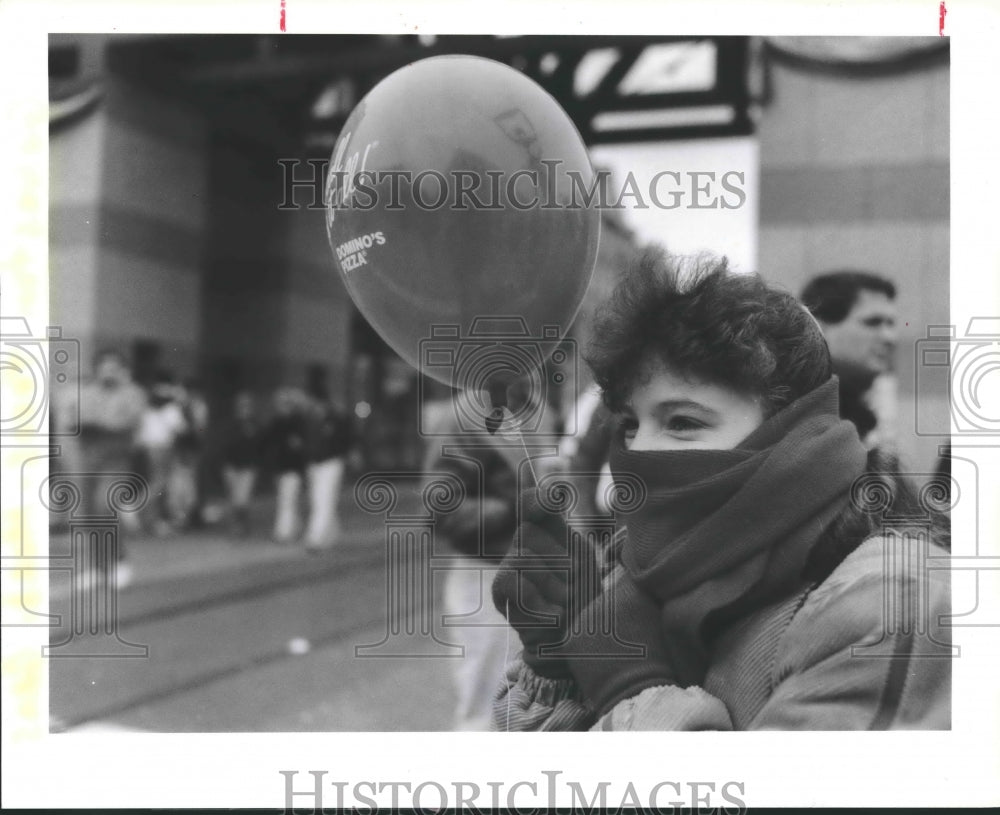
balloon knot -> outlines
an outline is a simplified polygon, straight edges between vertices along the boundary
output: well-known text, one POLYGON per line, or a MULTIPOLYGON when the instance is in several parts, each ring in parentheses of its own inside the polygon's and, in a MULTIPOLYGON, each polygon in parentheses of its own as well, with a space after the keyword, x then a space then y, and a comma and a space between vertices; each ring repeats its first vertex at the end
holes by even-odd
POLYGON ((494 435, 501 426, 504 419, 504 411, 502 407, 494 407, 485 419, 485 426, 490 435, 494 435))

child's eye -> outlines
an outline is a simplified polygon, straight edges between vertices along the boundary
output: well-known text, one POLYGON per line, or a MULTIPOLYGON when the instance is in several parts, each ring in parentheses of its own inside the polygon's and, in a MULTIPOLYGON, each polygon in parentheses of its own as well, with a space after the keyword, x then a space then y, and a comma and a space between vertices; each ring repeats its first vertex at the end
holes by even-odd
POLYGON ((638 427, 638 423, 634 418, 628 417, 623 417, 619 419, 619 430, 624 436, 625 440, 630 440, 634 438, 638 427))
POLYGON ((667 423, 667 429, 673 432, 691 432, 705 428, 705 424, 691 417, 685 416, 672 416, 667 423))

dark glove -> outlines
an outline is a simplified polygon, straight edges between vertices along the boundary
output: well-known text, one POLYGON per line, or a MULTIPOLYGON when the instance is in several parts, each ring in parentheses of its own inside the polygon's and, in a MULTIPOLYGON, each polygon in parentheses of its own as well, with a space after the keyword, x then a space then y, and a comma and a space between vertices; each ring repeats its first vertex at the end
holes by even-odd
POLYGON ((597 557, 591 545, 579 535, 569 547, 569 530, 562 515, 548 510, 539 503, 537 489, 523 491, 520 500, 520 523, 511 547, 501 564, 492 588, 494 604, 518 633, 524 646, 522 658, 538 675, 550 678, 569 678, 568 667, 563 658, 541 654, 539 648, 564 642, 567 638, 571 617, 600 593, 600 577, 597 557))
POLYGON ((600 716, 621 701, 636 695, 646 688, 676 683, 662 639, 660 609, 656 602, 639 588, 624 569, 617 569, 612 585, 594 600, 593 605, 584 612, 586 622, 576 621, 567 659, 570 670, 589 708, 600 716), (594 625, 593 621, 609 621, 607 626, 594 625))

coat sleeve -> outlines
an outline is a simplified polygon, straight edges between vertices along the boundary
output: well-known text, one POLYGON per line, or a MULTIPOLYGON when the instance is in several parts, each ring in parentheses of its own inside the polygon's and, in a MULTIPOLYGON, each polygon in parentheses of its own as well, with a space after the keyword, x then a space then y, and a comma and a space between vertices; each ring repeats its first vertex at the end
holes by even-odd
POLYGON ((506 667, 503 679, 494 697, 491 725, 491 731, 586 731, 593 720, 593 714, 584 706, 574 682, 568 679, 551 679, 537 675, 518 657, 506 667))
MULTIPOLYGON (((779 642, 771 675, 772 693, 746 730, 867 730, 908 729, 950 729, 951 661, 950 637, 942 619, 950 613, 950 583, 947 570, 911 562, 901 564, 888 554, 895 545, 880 538, 865 542, 809 598, 779 642)), ((651 688, 617 705, 593 726, 595 730, 733 730, 726 704, 699 688, 662 687, 651 688)), ((943 563, 943 551, 932 549, 938 567, 943 563)))

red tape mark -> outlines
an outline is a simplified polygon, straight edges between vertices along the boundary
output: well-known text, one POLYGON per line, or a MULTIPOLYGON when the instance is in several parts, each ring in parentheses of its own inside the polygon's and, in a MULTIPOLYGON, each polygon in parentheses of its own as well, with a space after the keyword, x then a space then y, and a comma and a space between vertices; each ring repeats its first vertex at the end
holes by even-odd
MULTIPOLYGON (((280 14, 279 25, 281 33, 286 31, 286 0, 281 0, 280 5, 280 14)), ((943 8, 943 1, 942 6, 943 8)))
MULTIPOLYGON (((939 8, 939 35, 944 36, 945 19, 947 12, 945 0, 941 0, 939 8)), ((283 4, 284 0, 282 0, 283 4)))

